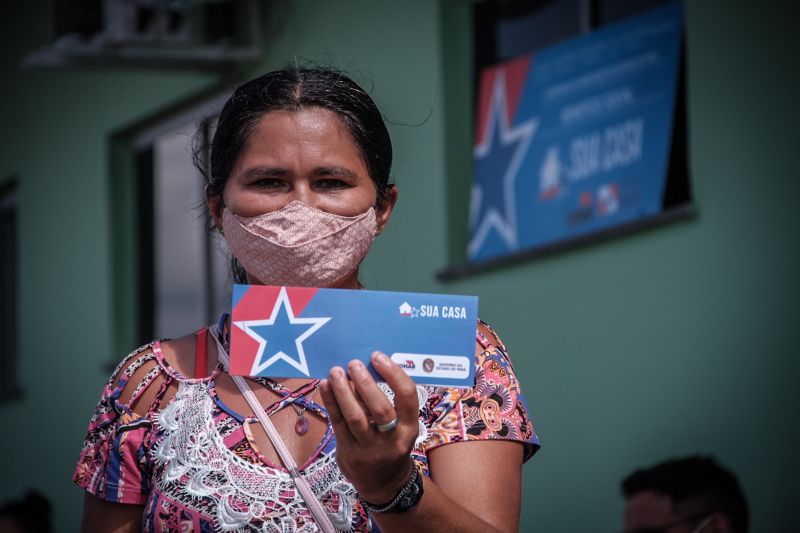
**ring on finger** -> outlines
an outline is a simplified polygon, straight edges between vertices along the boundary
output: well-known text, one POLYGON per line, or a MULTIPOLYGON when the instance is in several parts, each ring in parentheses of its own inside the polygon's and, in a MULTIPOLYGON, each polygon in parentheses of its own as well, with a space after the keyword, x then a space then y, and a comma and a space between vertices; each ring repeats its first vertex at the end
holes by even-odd
POLYGON ((399 418, 395 416, 395 418, 388 422, 384 424, 375 424, 375 427, 378 432, 385 433, 394 430, 399 424, 399 418))

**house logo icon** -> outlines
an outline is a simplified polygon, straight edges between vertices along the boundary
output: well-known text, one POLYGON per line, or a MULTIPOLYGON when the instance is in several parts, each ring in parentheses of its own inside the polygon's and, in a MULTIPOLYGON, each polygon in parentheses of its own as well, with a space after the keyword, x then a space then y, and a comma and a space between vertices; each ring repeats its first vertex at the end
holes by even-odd
POLYGON ((412 315, 412 307, 408 302, 404 302, 403 304, 399 306, 400 317, 401 316, 406 316, 411 317, 412 315))

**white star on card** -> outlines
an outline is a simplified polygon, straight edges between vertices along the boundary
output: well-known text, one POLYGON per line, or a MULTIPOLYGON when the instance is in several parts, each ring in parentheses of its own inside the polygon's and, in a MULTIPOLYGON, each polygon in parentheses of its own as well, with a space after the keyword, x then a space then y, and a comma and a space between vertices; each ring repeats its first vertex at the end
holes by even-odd
MULTIPOLYGON (((269 318, 260 320, 237 321, 233 323, 257 342, 259 346, 249 375, 254 376, 260 375, 276 362, 282 360, 309 377, 309 372, 303 342, 321 327, 331 319, 331 317, 302 318, 296 317, 290 303, 285 287, 282 287, 269 318), (282 306, 285 311, 290 325, 298 325, 307 324, 312 325, 293 340, 296 350, 297 358, 292 357, 281 349, 269 356, 266 360, 262 362, 267 347, 271 344, 269 340, 257 332, 254 328, 263 329, 262 326, 274 326, 282 306)), ((281 343, 277 342, 279 348, 281 343)))

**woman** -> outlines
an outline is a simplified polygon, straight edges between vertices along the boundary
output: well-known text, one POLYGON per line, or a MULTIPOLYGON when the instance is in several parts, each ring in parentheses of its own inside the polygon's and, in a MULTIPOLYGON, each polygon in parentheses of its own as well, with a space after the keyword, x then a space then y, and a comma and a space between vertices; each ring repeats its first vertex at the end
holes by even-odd
MULTIPOLYGON (((517 381, 500 339, 484 324, 479 323, 476 336, 476 387, 469 389, 418 387, 386 356, 376 351, 370 362, 386 382, 378 385, 360 361, 331 369, 327 380, 271 379, 242 380, 238 386, 225 369, 229 322, 224 315, 216 326, 179 339, 150 343, 126 357, 108 383, 92 421, 73 479, 86 490, 83 525, 85 531, 264 531, 369 530, 379 526, 381 531, 505 531, 518 529, 521 465, 539 447, 517 381), (264 429, 272 423, 279 433, 270 438, 264 429), (257 420, 261 405, 269 420, 257 420), (293 460, 299 467, 285 469, 293 460)), ((239 87, 223 108, 210 150, 206 195, 211 217, 229 244, 245 283, 359 289, 358 266, 374 238, 388 223, 399 192, 389 180, 392 156, 391 141, 379 111, 367 94, 342 73, 313 69, 292 69, 269 73, 239 87)))

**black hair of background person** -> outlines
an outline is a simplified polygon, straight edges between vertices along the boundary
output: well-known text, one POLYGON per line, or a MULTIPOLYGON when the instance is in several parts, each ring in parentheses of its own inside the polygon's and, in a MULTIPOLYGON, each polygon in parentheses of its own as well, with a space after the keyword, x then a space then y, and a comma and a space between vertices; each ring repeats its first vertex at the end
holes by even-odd
POLYGON ((668 496, 676 513, 697 515, 717 513, 726 514, 734 531, 738 533, 747 533, 749 521, 748 504, 735 474, 718 463, 713 457, 696 455, 683 458, 670 459, 651 467, 636 470, 622 481, 622 493, 627 500, 640 492, 651 491, 668 496))
POLYGON ((5 532, 7 527, 11 527, 10 531, 20 531, 26 533, 50 533, 52 529, 52 507, 48 500, 36 491, 30 490, 19 500, 7 501, 0 505, 0 533, 5 532))
MULTIPOLYGON (((194 145, 194 163, 207 182, 207 196, 220 198, 231 173, 253 129, 265 113, 280 110, 297 111, 306 108, 322 108, 333 112, 342 120, 354 140, 376 189, 379 203, 388 198, 389 191, 394 185, 390 180, 393 152, 391 140, 380 110, 367 92, 342 72, 336 70, 288 66, 281 70, 270 72, 239 86, 220 112, 212 140, 208 143, 202 138, 208 123, 200 124, 194 145)), ((236 260, 232 258, 231 269, 235 283, 246 283, 245 272, 236 260)))

